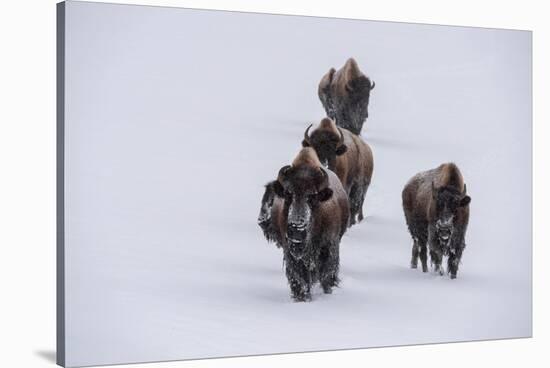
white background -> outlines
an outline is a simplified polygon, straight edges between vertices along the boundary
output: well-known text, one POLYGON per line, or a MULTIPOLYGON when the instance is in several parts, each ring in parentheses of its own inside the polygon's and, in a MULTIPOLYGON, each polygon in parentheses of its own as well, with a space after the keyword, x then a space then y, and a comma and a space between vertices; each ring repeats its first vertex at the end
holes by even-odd
MULTIPOLYGON (((55 345, 55 91, 55 2, 41 1, 13 5, 14 9, 2 9, 1 36, 3 50, 1 70, 2 92, 0 161, 3 173, 0 188, 2 267, 2 311, 0 323, 2 327, 2 366, 49 366, 55 345)), ((545 129, 542 123, 549 117, 540 102, 544 103, 543 83, 549 81, 543 67, 549 65, 547 51, 542 49, 549 30, 542 27, 542 10, 531 7, 527 1, 510 8, 501 3, 484 4, 461 2, 460 7, 440 6, 435 2, 415 2, 414 6, 389 2, 383 7, 363 4, 359 9, 343 2, 325 6, 303 2, 255 5, 233 1, 231 7, 214 2, 166 1, 154 4, 177 5, 191 7, 361 18, 451 24, 534 29, 535 149, 535 187, 534 282, 535 286, 534 313, 534 339, 524 340, 383 349, 216 360, 171 364, 177 366, 227 367, 234 366, 320 364, 326 366, 337 364, 402 364, 414 365, 441 364, 459 366, 470 363, 485 363, 506 366, 534 363, 537 356, 544 357, 544 345, 548 345, 545 286, 537 287, 541 281, 548 279, 545 269, 547 234, 543 233, 543 216, 536 216, 545 207, 546 195, 536 189, 547 187, 547 178, 537 164, 543 162, 545 129)))

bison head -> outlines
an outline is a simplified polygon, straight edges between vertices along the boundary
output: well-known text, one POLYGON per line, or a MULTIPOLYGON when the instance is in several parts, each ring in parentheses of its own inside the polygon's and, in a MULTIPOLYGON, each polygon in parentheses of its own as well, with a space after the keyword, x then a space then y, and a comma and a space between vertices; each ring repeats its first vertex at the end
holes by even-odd
POLYGON ((443 244, 448 245, 455 229, 454 222, 459 209, 466 206, 470 203, 471 199, 466 193, 466 185, 464 185, 463 193, 451 186, 446 186, 438 188, 437 189, 432 181, 432 194, 435 206, 435 226, 438 240, 443 244))
POLYGON ((312 147, 316 152, 321 163, 326 167, 334 171, 336 164, 336 157, 343 154, 347 151, 347 147, 344 143, 344 136, 342 130, 338 127, 336 132, 332 130, 317 129, 313 131, 310 137, 309 132, 312 125, 310 125, 304 133, 304 138, 302 142, 302 147, 312 147))
POLYGON ((286 239, 290 253, 296 258, 301 258, 307 251, 311 238, 311 229, 315 212, 320 203, 326 201, 332 197, 333 192, 328 186, 328 175, 325 170, 319 167, 304 166, 294 167, 289 165, 282 168, 279 172, 278 178, 274 185, 275 193, 279 196, 284 199, 284 212, 287 220, 286 227, 286 239))

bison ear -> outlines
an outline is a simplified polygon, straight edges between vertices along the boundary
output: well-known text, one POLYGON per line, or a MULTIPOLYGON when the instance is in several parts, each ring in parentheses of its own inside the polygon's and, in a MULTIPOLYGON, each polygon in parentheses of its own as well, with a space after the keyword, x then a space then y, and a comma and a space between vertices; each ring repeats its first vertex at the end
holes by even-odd
POLYGON ((343 155, 346 151, 347 153, 347 146, 344 144, 340 145, 340 146, 336 148, 336 155, 341 156, 339 155, 343 155))
POLYGON ((284 189, 280 182, 277 180, 273 182, 273 189, 276 195, 280 197, 284 197, 284 189))
POLYGON ((469 196, 464 196, 460 201, 459 206, 462 207, 469 205, 469 204, 471 201, 471 197, 469 196))
POLYGON ((328 87, 329 87, 333 80, 334 75, 336 71, 334 68, 330 68, 328 72, 323 76, 319 84, 319 89, 325 89, 328 87))
POLYGON ((351 94, 354 92, 357 92, 362 94, 366 94, 366 93, 371 91, 374 87, 374 86, 367 77, 362 75, 363 76, 358 76, 348 81, 345 86, 346 91, 351 94))
POLYGON ((326 188, 322 190, 317 194, 317 198, 319 202, 323 202, 329 200, 332 196, 333 194, 333 190, 329 188, 326 188))
POLYGON ((302 147, 310 147, 310 144, 304 139, 302 142, 302 147))

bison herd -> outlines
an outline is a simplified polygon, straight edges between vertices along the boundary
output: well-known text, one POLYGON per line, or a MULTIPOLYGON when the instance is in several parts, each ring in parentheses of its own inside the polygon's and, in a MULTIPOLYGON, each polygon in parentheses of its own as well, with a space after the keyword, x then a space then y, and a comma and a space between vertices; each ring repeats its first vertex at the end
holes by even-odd
MULTIPOLYGON (((281 168, 275 180, 266 184, 258 221, 266 239, 282 249, 286 275, 294 301, 311 301, 311 288, 318 281, 325 293, 331 293, 333 287, 338 286, 339 254, 340 240, 348 228, 362 221, 364 200, 372 178, 374 163, 372 150, 360 135, 364 123, 367 118, 370 95, 376 85, 359 68, 355 60, 351 57, 339 71, 331 68, 319 83, 318 94, 327 116, 314 127, 310 124, 305 130, 300 151, 291 164, 281 168)), ((409 180, 402 192, 402 201, 406 222, 413 241, 411 267, 416 269, 420 258, 423 273, 428 271, 427 260, 428 252, 436 273, 443 275, 443 257, 447 257, 447 271, 452 279, 456 278, 458 268, 465 245, 465 234, 468 223, 470 198, 467 194, 463 177, 458 167, 452 163, 445 163, 434 169, 418 173, 409 180)))

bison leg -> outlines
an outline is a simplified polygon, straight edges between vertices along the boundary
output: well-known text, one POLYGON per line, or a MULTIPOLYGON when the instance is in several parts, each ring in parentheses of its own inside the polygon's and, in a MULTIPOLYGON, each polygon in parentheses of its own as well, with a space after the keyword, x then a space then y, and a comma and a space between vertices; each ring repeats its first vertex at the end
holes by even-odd
POLYGON ((442 257, 439 253, 435 252, 431 256, 434 261, 434 272, 439 275, 442 276, 444 275, 444 272, 442 264, 442 257))
POLYGON ((442 266, 442 254, 437 250, 430 250, 430 255, 431 261, 434 267, 434 272, 437 273, 442 276, 444 273, 442 266))
POLYGON ((427 246, 425 241, 419 243, 419 255, 422 265, 422 270, 424 273, 428 272, 427 255, 427 246))
POLYGON ((355 197, 356 199, 356 187, 357 186, 353 185, 350 189, 349 195, 350 215, 349 225, 350 227, 355 224, 356 224, 357 208, 356 202, 355 197))
POLYGON ((339 260, 339 244, 337 243, 329 247, 323 247, 319 255, 320 273, 320 282, 323 289, 324 293, 328 294, 332 293, 332 288, 338 285, 339 279, 338 280, 339 260))
POLYGON ((430 258, 434 268, 434 272, 442 276, 444 273, 442 266, 442 252, 441 252, 437 249, 430 249, 430 258))
POLYGON ((411 263, 411 268, 417 268, 417 260, 419 256, 422 264, 422 272, 428 272, 427 259, 427 241, 428 227, 426 222, 414 217, 413 215, 406 211, 405 212, 406 221, 414 243, 413 243, 411 263))
POLYGON ((413 240, 412 253, 411 264, 411 268, 416 269, 418 264, 419 249, 418 240, 419 239, 414 238, 413 240))
POLYGON ((349 193, 350 207, 350 226, 359 222, 363 219, 362 212, 362 206, 364 198, 360 185, 358 183, 354 183, 351 188, 349 193))
POLYGON ((358 219, 360 223, 364 218, 363 211, 363 210, 365 199, 368 188, 370 184, 368 182, 364 184, 364 185, 361 192, 359 208, 359 214, 358 219))
POLYGON ((457 257, 451 254, 448 259, 448 270, 451 279, 455 279, 457 275, 459 262, 460 262, 460 258, 457 257))
POLYGON ((427 259, 427 247, 426 243, 425 238, 414 238, 414 242, 413 244, 412 251, 411 268, 416 269, 418 265, 418 258, 420 258, 422 266, 422 272, 428 272, 427 259))
POLYGON ((457 274, 464 247, 464 245, 462 244, 456 248, 451 249, 448 260, 448 263, 447 268, 451 279, 455 279, 457 276, 457 274))
POLYGON ((311 300, 311 296, 310 292, 311 286, 311 276, 309 271, 303 261, 295 259, 289 252, 285 252, 286 274, 291 291, 291 295, 294 301, 307 301, 311 300))
POLYGON ((442 260, 443 252, 438 241, 435 236, 436 232, 433 226, 429 226, 428 233, 428 242, 430 253, 430 258, 432 263, 434 267, 434 271, 440 275, 444 274, 442 266, 442 260))

